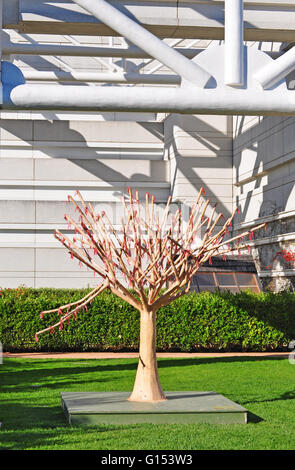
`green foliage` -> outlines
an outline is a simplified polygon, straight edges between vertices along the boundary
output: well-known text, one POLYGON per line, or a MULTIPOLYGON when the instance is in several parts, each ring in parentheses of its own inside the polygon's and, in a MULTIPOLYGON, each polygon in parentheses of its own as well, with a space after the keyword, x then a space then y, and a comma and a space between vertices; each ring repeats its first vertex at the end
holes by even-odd
MULTIPOLYGON (((178 299, 171 304, 159 310, 157 318, 157 351, 259 351, 286 350, 290 340, 295 338, 295 294, 286 292, 278 294, 270 293, 256 294, 249 292, 234 295, 229 292, 220 292, 214 293, 204 292, 199 294, 193 293, 178 299)), ((138 349, 139 335, 139 312, 125 302, 109 292, 104 292, 97 297, 87 311, 79 314, 75 322, 73 318, 68 326, 66 323, 62 331, 57 330, 40 335, 38 344, 34 339, 36 332, 56 323, 59 318, 57 314, 46 314, 41 321, 40 311, 53 309, 81 298, 89 291, 85 289, 33 289, 24 287, 17 289, 7 289, 0 292, 0 339, 5 351, 130 351, 138 349)))

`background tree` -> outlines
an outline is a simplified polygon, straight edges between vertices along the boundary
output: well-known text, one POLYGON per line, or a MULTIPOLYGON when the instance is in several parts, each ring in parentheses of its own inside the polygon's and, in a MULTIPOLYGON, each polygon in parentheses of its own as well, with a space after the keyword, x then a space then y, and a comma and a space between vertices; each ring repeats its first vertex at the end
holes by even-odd
POLYGON ((260 225, 247 232, 226 240, 234 216, 237 210, 221 225, 222 214, 216 215, 216 206, 209 210, 210 199, 204 200, 204 189, 201 188, 195 202, 191 208, 188 222, 184 223, 181 210, 177 210, 174 215, 170 209, 171 201, 170 196, 160 221, 155 204, 155 198, 146 193, 145 203, 140 203, 137 190, 134 196, 129 188, 128 192, 129 196, 126 200, 122 198, 124 216, 121 220, 121 231, 116 231, 105 212, 95 214, 92 205, 85 202, 79 191, 76 191, 78 202, 70 195, 67 199, 74 204, 80 220, 74 221, 70 216, 64 215, 70 227, 74 228, 75 234, 71 240, 59 231, 55 229, 55 236, 68 250, 71 258, 76 258, 81 265, 85 265, 100 277, 101 281, 98 286, 80 300, 46 312, 41 312, 41 319, 45 313, 57 312, 61 315, 59 321, 54 325, 36 333, 36 342, 40 334, 58 327, 62 329, 65 322, 76 316, 81 309, 87 309, 87 305, 104 290, 108 289, 140 311, 140 341, 138 365, 134 387, 129 401, 161 401, 166 399, 159 380, 156 357, 156 314, 158 310, 188 292, 193 277, 201 266, 213 256, 224 256, 231 251, 244 249, 250 246, 242 242, 245 236, 252 238, 252 233, 265 225, 260 225))

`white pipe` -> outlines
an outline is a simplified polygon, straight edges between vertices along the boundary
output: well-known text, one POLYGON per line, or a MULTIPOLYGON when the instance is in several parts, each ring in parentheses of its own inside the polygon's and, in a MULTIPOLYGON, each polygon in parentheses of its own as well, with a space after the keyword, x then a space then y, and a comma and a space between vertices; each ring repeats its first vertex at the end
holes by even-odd
MULTIPOLYGON (((11 43, 3 43, 3 54, 10 55, 10 54, 29 55, 46 55, 69 56, 94 57, 115 57, 122 58, 120 57, 133 58, 151 58, 151 55, 136 46, 131 46, 127 48, 119 47, 106 47, 84 46, 74 46, 59 44, 24 44, 11 42, 11 43)), ((183 48, 174 48, 174 50, 191 59, 204 50, 205 49, 183 48)))
POLYGON ((177 52, 143 27, 112 6, 107 2, 103 0, 72 0, 76 3, 104 23, 142 49, 178 74, 183 78, 192 83, 200 87, 205 87, 210 78, 210 74, 202 68, 182 55, 177 52))
POLYGON ((45 81, 78 82, 117 83, 140 83, 153 84, 151 83, 160 84, 172 84, 179 85, 181 81, 180 77, 176 75, 160 74, 147 74, 125 73, 108 73, 86 72, 79 72, 71 71, 73 72, 59 71, 30 71, 22 70, 22 74, 27 81, 45 81))
POLYGON ((139 87, 101 87, 46 85, 19 85, 11 90, 9 83, 4 91, 5 101, 2 109, 43 109, 97 111, 128 111, 180 113, 195 114, 224 114, 233 115, 237 114, 254 115, 295 115, 295 94, 291 91, 262 91, 231 89, 200 89, 196 87, 175 88, 139 87))
POLYGON ((225 85, 236 87, 241 87, 244 81, 243 58, 243 0, 225 0, 225 55, 224 59, 225 61, 225 85))
POLYGON ((263 67, 254 74, 254 78, 264 90, 270 88, 282 79, 286 77, 286 75, 295 69, 295 46, 288 50, 288 51, 278 58, 272 62, 263 67))

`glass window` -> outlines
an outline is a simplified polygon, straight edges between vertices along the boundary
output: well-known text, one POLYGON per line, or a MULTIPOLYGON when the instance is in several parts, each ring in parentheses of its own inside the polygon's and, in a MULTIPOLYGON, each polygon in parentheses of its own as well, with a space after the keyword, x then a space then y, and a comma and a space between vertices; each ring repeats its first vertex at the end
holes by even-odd
POLYGON ((215 286, 214 278, 213 277, 212 273, 198 273, 196 276, 196 280, 199 286, 215 286))
POLYGON ((242 286, 256 286, 256 284, 255 279, 253 273, 236 273, 236 276, 238 284, 242 286))
POLYGON ((216 273, 216 277, 217 283, 221 286, 235 286, 236 284, 232 273, 216 273))
POLYGON ((212 292, 218 289, 223 290, 228 290, 234 293, 247 290, 248 289, 255 293, 259 293, 260 289, 257 281, 257 277, 255 273, 239 272, 198 272, 194 277, 192 283, 192 288, 196 290, 203 291, 207 290, 212 292))

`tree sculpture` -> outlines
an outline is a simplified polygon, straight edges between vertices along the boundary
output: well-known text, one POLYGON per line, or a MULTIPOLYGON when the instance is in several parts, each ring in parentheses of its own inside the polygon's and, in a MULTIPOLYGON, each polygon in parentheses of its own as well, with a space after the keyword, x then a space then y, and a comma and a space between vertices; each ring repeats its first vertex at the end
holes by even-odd
POLYGON ((204 191, 202 187, 191 209, 189 219, 184 229, 182 213, 178 209, 174 215, 170 212, 171 198, 170 196, 160 221, 156 213, 155 198, 147 193, 145 203, 141 205, 137 190, 134 196, 129 188, 128 200, 122 199, 125 217, 121 219, 121 233, 115 230, 105 212, 95 214, 92 205, 84 201, 79 191, 75 191, 80 203, 70 196, 68 201, 75 205, 75 209, 80 214, 78 223, 65 214, 70 227, 74 228, 75 234, 71 240, 59 231, 55 229, 55 236, 67 249, 71 257, 88 267, 101 277, 101 283, 81 300, 46 312, 41 312, 41 319, 45 313, 58 312, 61 316, 57 324, 36 333, 36 342, 40 334, 58 327, 62 329, 65 322, 76 316, 81 309, 87 309, 87 305, 106 288, 140 311, 140 338, 139 359, 134 388, 129 400, 134 401, 162 401, 166 399, 159 381, 156 357, 156 314, 158 310, 188 292, 193 277, 200 267, 213 256, 226 254, 238 248, 233 244, 237 242, 239 250, 249 247, 241 242, 246 235, 252 238, 252 232, 265 225, 260 225, 235 237, 225 240, 237 208, 218 230, 216 229, 223 215, 215 216, 216 206, 209 211, 210 201, 203 198, 204 191), (201 242, 196 242, 202 232, 201 242))

